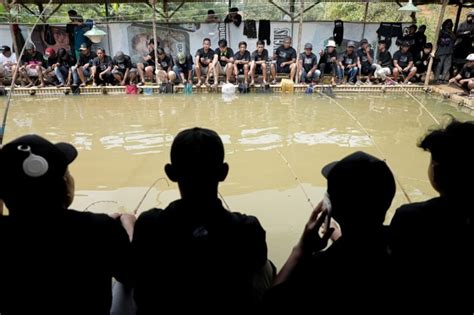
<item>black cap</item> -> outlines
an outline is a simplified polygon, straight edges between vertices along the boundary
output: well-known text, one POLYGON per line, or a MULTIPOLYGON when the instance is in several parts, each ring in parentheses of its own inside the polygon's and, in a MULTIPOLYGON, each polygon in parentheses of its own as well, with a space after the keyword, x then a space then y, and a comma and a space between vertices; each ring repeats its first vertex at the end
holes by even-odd
POLYGON ((232 7, 234 8, 230 8, 229 12, 231 12, 235 13, 239 11, 240 10, 236 7, 232 7))
POLYGON ((11 51, 10 47, 5 45, 4 45, 0 47, 0 52, 6 52, 11 51))
POLYGON ((364 40, 363 38, 360 42, 360 45, 367 44, 368 44, 368 40, 364 38, 364 40))
POLYGON ((0 169, 2 169, 2 176, 7 175, 1 180, 24 180, 25 176, 28 178, 23 171, 23 163, 30 153, 19 150, 19 147, 29 147, 32 154, 43 157, 48 163, 48 170, 44 177, 54 177, 58 176, 63 177, 69 164, 75 160, 78 154, 77 150, 71 144, 63 143, 54 144, 44 138, 37 135, 27 135, 16 139, 6 144, 0 151, 1 162, 0 169))
MULTIPOLYGON (((394 177, 391 171, 385 162, 373 156, 361 151, 358 151, 347 156, 339 161, 333 162, 327 165, 322 169, 322 173, 328 182, 328 191, 331 197, 342 198, 348 198, 355 203, 355 199, 364 200, 368 203, 367 207, 377 208, 386 211, 390 205, 396 190, 394 177)), ((384 213, 378 213, 384 216, 384 213)))
POLYGON ((401 46, 402 47, 410 47, 410 43, 408 41, 404 41, 401 46))

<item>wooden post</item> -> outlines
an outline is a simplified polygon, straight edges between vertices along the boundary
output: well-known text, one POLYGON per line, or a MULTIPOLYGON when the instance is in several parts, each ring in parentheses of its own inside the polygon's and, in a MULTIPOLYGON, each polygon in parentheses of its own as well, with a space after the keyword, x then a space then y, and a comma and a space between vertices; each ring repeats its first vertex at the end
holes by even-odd
POLYGON ((366 22, 367 18, 369 5, 369 1, 367 0, 365 7, 365 10, 363 22, 363 30, 361 39, 364 39, 365 37, 366 26, 366 22))
POLYGON ((153 10, 152 27, 153 25, 153 36, 154 44, 155 50, 154 48, 155 66, 155 70, 156 82, 159 83, 158 70, 157 72, 158 63, 158 59, 157 50, 158 46, 157 42, 156 23, 156 0, 153 0, 152 4, 153 10))
POLYGON ((459 5, 458 3, 458 8, 456 16, 455 24, 453 30, 456 34, 458 28, 461 14, 463 7, 463 1, 460 1, 459 5))
MULTIPOLYGON (((290 7, 291 29, 291 36, 293 40, 294 35, 294 31, 295 9, 295 0, 290 0, 290 7)), ((300 0, 303 1, 305 0, 300 0)))
POLYGON ((105 5, 106 21, 107 37, 107 41, 109 53, 110 57, 113 58, 111 43, 111 34, 109 24, 109 15, 110 17, 109 8, 109 0, 106 0, 105 5))
POLYGON ((299 56, 301 52, 302 36, 303 27, 304 15, 304 0, 301 0, 300 7, 299 25, 298 34, 297 54, 296 63, 297 68, 296 73, 296 80, 295 80, 297 84, 299 83, 300 75, 299 70, 298 72, 299 60, 299 56))
MULTIPOLYGON (((7 3, 4 5, 8 15, 10 21, 9 26, 11 34, 12 40, 13 51, 14 51, 17 58, 19 57, 19 54, 21 49, 19 49, 14 30, 14 25, 13 27, 14 22, 12 18, 11 12, 11 8, 7 3)), ((16 61, 19 62, 19 61, 20 60, 16 61)))
MULTIPOLYGON (((435 55, 438 47, 438 40, 440 31, 443 21, 446 8, 448 4, 449 0, 443 0, 443 2, 438 21, 435 33, 435 36, 433 44, 433 50, 432 52, 433 56, 435 55)), ((427 87, 429 84, 430 77, 432 69, 433 63, 433 59, 435 58, 430 58, 426 75, 424 86, 427 87)))

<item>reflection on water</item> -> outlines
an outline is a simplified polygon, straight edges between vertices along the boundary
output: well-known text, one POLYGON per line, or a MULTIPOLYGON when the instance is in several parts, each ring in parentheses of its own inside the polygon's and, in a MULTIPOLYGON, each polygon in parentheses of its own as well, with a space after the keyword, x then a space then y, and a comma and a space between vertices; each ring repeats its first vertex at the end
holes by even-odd
MULTIPOLYGON (((156 179, 164 176, 163 166, 169 161, 169 151, 174 135, 182 129, 197 126, 208 127, 219 132, 225 144, 230 173, 220 190, 231 209, 257 215, 267 231, 271 258, 280 266, 298 237, 311 210, 305 197, 284 159, 288 161, 314 203, 319 201, 325 189, 325 181, 319 170, 326 164, 357 150, 363 150, 375 155, 379 155, 371 140, 347 114, 327 98, 311 95, 237 95, 224 100, 221 95, 195 94, 191 96, 111 96, 39 98, 14 98, 8 120, 6 133, 7 141, 27 133, 37 133, 55 141, 70 141, 80 150, 79 157, 71 168, 76 180, 77 192, 73 207, 82 210, 89 206, 91 211, 134 211, 147 190, 156 179)), ((383 152, 396 175, 413 200, 422 200, 435 195, 426 177, 429 155, 416 148, 417 141, 434 122, 410 97, 402 95, 393 96, 380 94, 375 96, 337 95, 338 101, 358 119, 383 152)), ((139 211, 156 206, 163 207, 178 196, 177 186, 173 182, 170 187, 161 182, 147 195, 139 211)), ((458 110, 442 100, 424 95, 418 95, 427 108, 441 121, 443 113, 449 113, 462 120, 471 119, 470 113, 458 110)), ((391 211, 406 201, 399 189, 391 211)))

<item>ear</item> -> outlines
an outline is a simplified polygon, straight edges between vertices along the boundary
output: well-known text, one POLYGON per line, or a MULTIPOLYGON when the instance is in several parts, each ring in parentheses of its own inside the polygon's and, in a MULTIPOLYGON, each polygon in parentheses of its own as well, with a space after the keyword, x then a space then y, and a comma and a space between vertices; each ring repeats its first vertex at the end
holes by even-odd
POLYGON ((227 163, 223 163, 219 170, 218 174, 217 175, 217 179, 219 182, 223 182, 226 178, 228 174, 229 170, 229 165, 227 163))
POLYGON ((168 163, 169 164, 166 164, 164 168, 165 172, 168 177, 172 182, 176 182, 178 181, 178 177, 177 172, 174 166, 173 165, 168 163))

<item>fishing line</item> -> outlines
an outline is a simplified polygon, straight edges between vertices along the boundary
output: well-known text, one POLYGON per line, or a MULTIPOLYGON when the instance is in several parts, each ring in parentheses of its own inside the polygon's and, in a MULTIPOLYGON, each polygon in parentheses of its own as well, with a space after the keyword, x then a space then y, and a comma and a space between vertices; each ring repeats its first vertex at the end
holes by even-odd
MULTIPOLYGON (((352 114, 334 98, 329 97, 324 93, 320 93, 325 97, 327 97, 330 101, 332 100, 337 105, 350 117, 357 123, 360 128, 364 131, 371 141, 376 149, 387 164, 389 167, 393 169, 389 164, 389 163, 382 151, 368 131, 356 117, 352 114)), ((411 200, 405 189, 399 180, 397 176, 394 176, 394 177, 396 181, 403 193, 408 202, 411 203, 411 200)))
POLYGON ((92 203, 86 207, 83 211, 84 212, 85 212, 91 207, 96 204, 103 203, 111 203, 118 204, 118 202, 116 201, 108 200, 104 200, 102 201, 97 201, 92 203))
MULTIPOLYGON (((441 124, 431 112, 427 109, 425 105, 412 94, 402 85, 397 85, 402 88, 402 90, 406 92, 409 96, 419 104, 425 111, 436 123, 436 124, 441 125, 441 124)), ((395 81, 389 78, 386 79, 389 80, 394 83, 396 83, 395 81)))
POLYGON ((309 204, 312 210, 314 210, 315 207, 312 202, 301 181, 297 175, 293 168, 289 162, 281 152, 279 149, 276 149, 277 152, 285 163, 290 171, 294 177, 295 181, 297 182, 299 187, 305 196, 307 201, 309 204))
MULTIPOLYGON (((143 203, 146 198, 152 189, 156 186, 159 181, 164 180, 169 188, 170 186, 169 181, 165 177, 161 177, 154 181, 154 182, 148 189, 142 198, 139 202, 137 206, 133 212, 134 215, 136 215, 140 207, 143 203)), ((161 192, 160 193, 161 195, 161 192)))
MULTIPOLYGON (((20 54, 17 59, 17 65, 13 74, 12 81, 10 87, 3 117, 2 124, 0 128, 0 148, 2 147, 6 126, 8 113, 10 108, 11 100, 15 86, 15 80, 13 80, 17 75, 20 67, 19 66, 25 50, 26 46, 30 43, 32 43, 31 40, 34 31, 36 27, 42 18, 45 12, 54 1, 50 0, 38 17, 36 22, 33 26, 27 39, 22 49, 20 54)), ((18 49, 18 47, 15 48, 18 49)))

